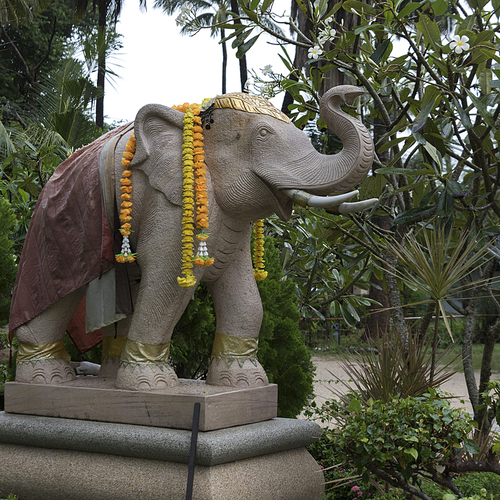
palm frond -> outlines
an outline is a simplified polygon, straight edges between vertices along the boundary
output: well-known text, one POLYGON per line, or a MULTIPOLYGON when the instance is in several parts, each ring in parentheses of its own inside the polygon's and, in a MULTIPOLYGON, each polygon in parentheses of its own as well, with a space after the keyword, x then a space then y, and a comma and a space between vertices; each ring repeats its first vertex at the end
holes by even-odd
POLYGON ((438 306, 440 312, 443 316, 448 333, 452 336, 451 330, 444 305, 447 300, 482 284, 488 280, 476 279, 470 279, 468 283, 464 283, 465 279, 473 275, 486 261, 492 259, 487 250, 492 243, 481 241, 463 231, 457 236, 451 232, 446 236, 444 228, 438 226, 430 227, 424 227, 418 234, 409 234, 402 243, 392 241, 388 251, 396 257, 400 267, 396 267, 385 261, 379 268, 394 275, 412 289, 421 291, 430 297, 438 306))
POLYGON ((43 128, 54 133, 53 140, 58 136, 70 147, 77 148, 96 137, 95 126, 91 117, 88 112, 93 102, 101 95, 101 91, 88 79, 82 76, 82 62, 69 58, 61 69, 51 72, 48 76, 40 85, 40 94, 44 98, 40 100, 39 121, 43 128))
POLYGON ((0 120, 0 166, 6 158, 15 150, 14 144, 12 141, 11 133, 6 129, 0 120))

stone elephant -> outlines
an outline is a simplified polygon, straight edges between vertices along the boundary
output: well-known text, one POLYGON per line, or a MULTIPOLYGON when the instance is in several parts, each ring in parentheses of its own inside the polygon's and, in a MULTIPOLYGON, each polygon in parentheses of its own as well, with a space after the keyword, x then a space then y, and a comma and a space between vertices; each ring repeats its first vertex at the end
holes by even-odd
MULTIPOLYGON (((76 152, 58 168, 44 189, 36 207, 20 263, 11 312, 10 329, 19 339, 16 381, 48 384, 74 378, 62 338, 85 296, 88 310, 98 308, 88 329, 103 328, 104 356, 100 376, 117 376, 117 387, 132 390, 150 390, 176 385, 178 380, 167 359, 172 331, 191 298, 195 289, 180 287, 177 280, 183 254, 181 231, 183 219, 183 112, 160 105, 147 105, 140 110, 134 122, 76 152), (136 150, 130 165, 133 181, 130 246, 138 258, 134 263, 116 264, 112 259, 120 240, 118 214, 120 210, 122 159, 132 127, 135 134, 136 150)), ((307 138, 287 117, 264 99, 246 94, 226 94, 209 103, 203 135, 210 225, 206 247, 214 262, 209 266, 195 266, 193 272, 197 282, 206 281, 213 299, 216 317, 216 333, 207 384, 253 387, 269 383, 257 356, 257 341, 262 319, 262 307, 253 271, 250 243, 252 223, 275 213, 285 222, 291 216, 293 201, 305 205, 325 207, 342 212, 362 209, 374 202, 344 203, 357 192, 336 196, 355 187, 365 176, 373 163, 374 148, 371 136, 362 123, 340 109, 343 101, 351 103, 363 92, 354 86, 337 86, 321 98, 320 113, 326 124, 341 138, 344 148, 339 154, 329 156, 318 153, 307 138)))

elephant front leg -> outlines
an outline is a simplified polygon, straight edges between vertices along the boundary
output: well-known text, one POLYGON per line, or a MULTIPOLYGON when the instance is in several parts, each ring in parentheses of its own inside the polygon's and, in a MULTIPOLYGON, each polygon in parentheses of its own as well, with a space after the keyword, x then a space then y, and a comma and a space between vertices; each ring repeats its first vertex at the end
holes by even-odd
POLYGON ((120 358, 116 384, 118 388, 130 390, 146 391, 166 388, 178 385, 178 378, 169 363, 170 341, 173 330, 194 292, 194 289, 186 289, 179 286, 175 275, 163 273, 157 266, 151 273, 147 270, 143 272, 137 304, 131 322, 127 340, 125 342, 120 358))
POLYGON ((231 266, 218 281, 209 285, 214 303, 216 315, 216 332, 206 384, 237 387, 258 387, 268 385, 268 378, 263 368, 257 358, 258 338, 263 316, 262 304, 250 263, 243 271, 240 265, 231 266))

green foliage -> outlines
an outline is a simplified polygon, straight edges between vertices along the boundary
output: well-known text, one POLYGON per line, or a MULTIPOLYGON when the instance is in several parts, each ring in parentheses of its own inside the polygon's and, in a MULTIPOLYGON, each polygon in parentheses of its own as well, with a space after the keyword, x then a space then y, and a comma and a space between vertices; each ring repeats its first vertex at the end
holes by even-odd
POLYGON ((282 280, 283 275, 281 269, 279 258, 279 251, 275 248, 274 241, 270 238, 266 238, 264 255, 268 276, 265 281, 258 282, 259 289, 264 309, 264 316, 259 338, 259 348, 258 357, 268 376, 270 383, 278 383, 278 415, 284 417, 296 417, 307 403, 313 391, 314 366, 311 361, 311 356, 302 339, 299 328, 300 315, 298 311, 294 286, 290 281, 282 280))
POLYGON ((334 394, 348 407, 352 396, 351 387, 355 389, 356 397, 364 404, 377 400, 387 403, 395 398, 420 397, 431 389, 436 389, 450 378, 454 373, 450 368, 451 362, 440 364, 446 353, 441 353, 438 359, 438 368, 433 372, 430 356, 431 341, 427 339, 421 341, 416 337, 409 337, 406 342, 397 335, 385 335, 376 341, 370 343, 370 347, 365 350, 360 350, 356 356, 350 355, 339 361, 344 371, 349 376, 350 384, 340 379, 340 382, 349 393, 345 394, 339 390, 333 390, 334 394))
POLYGON ((17 267, 14 257, 12 235, 14 231, 16 223, 16 219, 13 211, 9 203, 4 197, 0 195, 0 219, 2 223, 0 226, 0 325, 7 323, 10 307, 11 295, 14 284, 17 267))
POLYGON ((0 110, 0 121, 16 120, 16 111, 19 111, 20 119, 25 119, 36 110, 35 84, 39 76, 53 69, 57 68, 67 49, 67 40, 71 38, 73 26, 73 18, 71 1, 62 2, 51 2, 43 11, 38 13, 29 20, 28 25, 16 25, 7 23, 3 25, 6 35, 0 30, 0 41, 4 49, 0 53, 0 103, 7 103, 6 108, 0 110), (13 50, 10 40, 18 50, 13 50))
POLYGON ((269 219, 268 224, 274 230, 279 245, 284 247, 280 257, 285 278, 295 284, 301 318, 301 328, 307 332, 310 339, 320 325, 324 323, 325 317, 340 318, 349 328, 354 328, 361 319, 363 314, 373 301, 364 296, 353 294, 353 287, 368 288, 367 282, 373 267, 369 253, 358 245, 343 241, 341 231, 327 225, 340 223, 341 217, 308 209, 297 207, 290 223, 283 224, 276 218, 269 219))
POLYGON ((60 67, 53 70, 43 79, 38 87, 39 96, 43 96, 39 103, 39 115, 40 125, 46 130, 51 132, 55 137, 51 138, 51 142, 59 142, 71 148, 79 148, 91 142, 101 135, 101 130, 97 128, 90 112, 91 107, 97 98, 102 96, 102 90, 96 87, 86 75, 82 63, 72 58, 68 58, 60 63, 60 67))
MULTIPOLYGON (((454 481, 458 489, 461 491, 465 498, 473 498, 476 500, 500 500, 500 478, 497 474, 485 472, 487 473, 472 473, 462 476, 458 476, 454 481)), ((425 483, 421 486, 428 496, 433 500, 456 500, 456 496, 448 490, 448 492, 441 487, 433 483, 425 483)), ((385 495, 376 495, 373 500, 384 500, 401 499, 406 498, 404 493, 395 489, 392 493, 385 495)))
MULTIPOLYGON (((394 341, 382 336, 372 348, 340 362, 349 379, 349 384, 341 379, 336 380, 344 386, 343 390, 332 387, 332 393, 335 398, 320 407, 314 403, 304 412, 307 417, 319 420, 327 427, 320 442, 312 446, 316 456, 322 459, 319 463, 326 467, 341 463, 344 469, 355 468, 351 475, 359 474, 366 483, 374 477, 415 494, 422 480, 432 480, 443 486, 454 487, 449 474, 444 473, 449 463, 453 463, 459 455, 465 460, 478 456, 480 450, 476 442, 469 437, 476 424, 464 410, 452 408, 446 397, 435 390, 453 374, 446 364, 431 374, 432 360, 429 354, 432 338, 420 343, 416 338, 409 338, 406 343, 396 335, 394 341)), ((328 475, 338 479, 333 468, 328 475)), ((429 495, 423 492, 421 498, 429 500, 429 495)))
POLYGON ((55 145, 47 146, 36 145, 35 137, 29 137, 23 134, 18 136, 15 143, 11 143, 12 147, 11 153, 3 160, 3 164, 0 170, 0 196, 9 201, 15 214, 16 222, 13 238, 14 242, 14 252, 19 257, 21 253, 23 244, 37 199, 43 187, 56 167, 62 160, 61 156, 67 157, 68 151, 55 145))
POLYGON ((403 245, 395 241, 390 242, 389 252, 395 254, 400 265, 399 270, 386 263, 385 268, 389 268, 389 272, 396 274, 409 288, 423 292, 430 297, 428 301, 436 304, 436 313, 442 315, 446 327, 451 337, 453 337, 449 323, 448 314, 444 307, 446 300, 478 285, 483 284, 485 280, 476 281, 460 286, 461 281, 477 270, 487 254, 490 245, 476 239, 470 240, 467 232, 446 230, 444 226, 436 225, 430 228, 424 227, 416 234, 407 234, 403 245))
MULTIPOLYGON (((329 430, 324 429, 320 439, 306 448, 324 471, 326 485, 323 500, 338 500, 355 499, 358 495, 362 498, 371 498, 375 500, 400 500, 408 497, 405 492, 397 488, 391 488, 389 493, 383 492, 384 482, 372 477, 368 482, 351 466, 343 462, 339 462, 335 447, 331 441, 329 430), (353 486, 359 488, 363 495, 356 494, 352 495, 353 486)), ((461 476, 457 476, 454 480, 455 485, 465 497, 472 497, 478 493, 486 491, 486 497, 480 497, 489 500, 500 500, 500 476, 494 473, 486 473, 471 473, 461 476)), ((426 495, 433 500, 443 500, 447 494, 457 498, 450 491, 437 484, 430 482, 423 482, 421 486, 426 495)))
POLYGON ((438 398, 431 392, 420 397, 394 398, 390 402, 370 401, 364 406, 354 396, 347 408, 343 407, 337 410, 336 416, 342 423, 342 430, 331 434, 333 446, 336 448, 340 462, 352 461, 360 474, 366 473, 367 468, 382 470, 394 477, 400 476, 407 481, 416 476, 434 470, 453 456, 463 443, 467 452, 475 453, 479 451, 475 442, 467 438, 473 428, 471 417, 466 412, 451 408, 448 401, 438 398))
POLYGON ((212 345, 215 332, 215 317, 213 311, 213 304, 206 285, 202 283, 197 288, 193 298, 189 303, 181 318, 175 327, 171 342, 171 356, 177 376, 181 378, 205 378, 209 367, 212 345))

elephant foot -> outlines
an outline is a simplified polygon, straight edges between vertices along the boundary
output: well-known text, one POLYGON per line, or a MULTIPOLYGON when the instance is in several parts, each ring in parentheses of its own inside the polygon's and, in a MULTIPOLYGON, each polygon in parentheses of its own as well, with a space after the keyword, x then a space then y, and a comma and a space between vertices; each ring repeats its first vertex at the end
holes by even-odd
POLYGON ((215 358, 212 359, 208 372, 206 383, 210 385, 235 387, 242 388, 250 388, 266 386, 270 383, 262 366, 257 359, 251 358, 233 360, 224 358, 218 360, 215 358))
POLYGON ((39 384, 50 384, 67 382, 75 379, 75 373, 68 361, 58 358, 52 358, 50 359, 32 359, 28 361, 17 362, 16 367, 16 382, 39 384))
POLYGON ((164 389, 176 386, 180 383, 174 371, 168 364, 162 363, 131 363, 122 361, 118 370, 116 384, 117 388, 122 389, 140 391, 147 391, 164 389))
MULTIPOLYGON (((128 337, 122 335, 115 336, 104 336, 102 344, 103 348, 101 367, 99 371, 98 376, 102 378, 117 378, 117 375, 120 364, 120 358, 123 352, 128 337)), ((111 331, 114 331, 114 325, 111 325, 111 331)))
POLYGON ((118 371, 120 364, 120 360, 118 356, 114 358, 107 358, 102 360, 101 366, 99 370, 98 377, 103 378, 117 378, 118 371))

